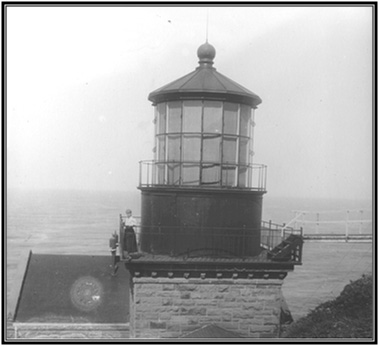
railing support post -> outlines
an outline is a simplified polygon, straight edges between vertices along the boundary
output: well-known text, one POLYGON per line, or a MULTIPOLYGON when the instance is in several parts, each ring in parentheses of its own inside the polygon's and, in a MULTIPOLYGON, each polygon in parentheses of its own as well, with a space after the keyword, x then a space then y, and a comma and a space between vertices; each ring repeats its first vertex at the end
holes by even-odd
POLYGON ((319 213, 317 213, 316 216, 317 221, 316 222, 316 233, 319 234, 319 213))

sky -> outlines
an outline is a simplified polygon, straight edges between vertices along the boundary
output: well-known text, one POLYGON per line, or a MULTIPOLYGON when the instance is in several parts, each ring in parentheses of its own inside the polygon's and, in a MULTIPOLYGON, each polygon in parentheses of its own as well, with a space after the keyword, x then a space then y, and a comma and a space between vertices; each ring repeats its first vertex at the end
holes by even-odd
POLYGON ((154 109, 147 98, 150 92, 194 70, 198 65, 197 48, 207 40, 216 48, 214 67, 220 72, 260 96, 263 101, 255 111, 254 162, 268 165, 267 194, 275 196, 358 199, 372 199, 373 97, 373 37, 372 8, 368 6, 270 6, 214 7, 198 6, 182 7, 87 6, 81 7, 33 7, 11 6, 7 7, 6 38, 6 87, 7 189, 70 189, 135 191, 139 183, 139 161, 153 159, 154 135, 154 109))

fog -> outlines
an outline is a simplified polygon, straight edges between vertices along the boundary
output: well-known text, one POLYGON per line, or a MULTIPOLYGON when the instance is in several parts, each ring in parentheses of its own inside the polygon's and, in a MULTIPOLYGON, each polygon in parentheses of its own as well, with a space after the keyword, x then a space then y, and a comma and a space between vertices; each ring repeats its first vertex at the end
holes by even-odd
POLYGON ((197 48, 207 40, 216 48, 214 68, 261 97, 263 101, 255 112, 254 162, 268 165, 267 191, 274 196, 369 199, 372 195, 373 50, 372 8, 368 6, 242 7, 183 7, 144 7, 112 6, 62 7, 7 7, 6 46, 6 86, 7 184, 8 188, 33 189, 73 189, 134 191, 139 183, 139 160, 153 159, 154 135, 153 108, 147 97, 150 92, 192 71, 198 66, 197 48))

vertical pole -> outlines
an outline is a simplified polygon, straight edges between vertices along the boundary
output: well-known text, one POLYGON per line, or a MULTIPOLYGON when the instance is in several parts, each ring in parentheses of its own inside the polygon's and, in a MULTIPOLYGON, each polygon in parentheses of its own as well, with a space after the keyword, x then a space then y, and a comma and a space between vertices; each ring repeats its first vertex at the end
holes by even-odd
POLYGON ((294 222, 294 229, 298 228, 297 227, 297 211, 295 211, 294 222))
POLYGON ((149 171, 150 167, 150 163, 148 163, 147 168, 147 174, 146 181, 149 187, 149 173, 150 169, 149 171))
POLYGON ((271 250, 273 245, 273 240, 271 240, 273 237, 272 233, 271 226, 272 221, 270 219, 269 221, 269 227, 267 239, 267 242, 269 250, 271 250))
POLYGON ((317 211, 316 218, 317 218, 316 223, 316 232, 318 235, 319 231, 319 214, 317 211))
POLYGON ((301 231, 305 226, 305 213, 302 212, 302 224, 301 231))
POLYGON ((346 215, 345 231, 345 239, 347 243, 348 240, 348 233, 349 217, 349 210, 347 210, 346 215))
POLYGON ((362 226, 363 214, 363 210, 360 210, 360 219, 359 230, 359 234, 362 234, 362 226))

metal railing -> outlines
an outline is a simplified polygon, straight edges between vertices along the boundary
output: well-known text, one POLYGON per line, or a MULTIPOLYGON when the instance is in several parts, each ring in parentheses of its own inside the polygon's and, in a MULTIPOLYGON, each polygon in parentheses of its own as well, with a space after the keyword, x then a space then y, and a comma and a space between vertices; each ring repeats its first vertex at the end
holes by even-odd
POLYGON ((227 163, 205 162, 184 162, 147 160, 145 161, 140 161, 139 186, 142 187, 163 186, 182 187, 226 188, 233 188, 249 190, 266 191, 267 166, 262 164, 241 164, 227 163), (205 177, 210 175, 203 174, 203 171, 211 168, 216 168, 213 172, 214 177, 205 177))
MULTIPOLYGON (((297 230, 283 225, 263 221, 260 230, 256 228, 232 227, 207 227, 185 226, 138 225, 134 227, 139 251, 143 251, 152 254, 167 254, 175 256, 207 256, 230 257, 249 257, 253 255, 257 255, 258 245, 270 251, 291 235, 297 235, 302 237, 302 228, 297 230)), ((123 229, 124 217, 120 216, 120 242, 122 245, 123 235, 122 237, 123 229)), ((122 255, 123 247, 121 244, 120 252, 122 255)))
POLYGON ((360 238, 360 236, 372 236, 372 220, 371 215, 372 211, 368 209, 360 209, 356 210, 341 210, 319 211, 305 211, 297 210, 293 211, 295 214, 294 218, 285 225, 288 226, 292 226, 296 228, 301 225, 305 231, 305 237, 311 235, 323 235, 327 237, 329 236, 341 235, 347 240, 352 236, 356 236, 360 238))

